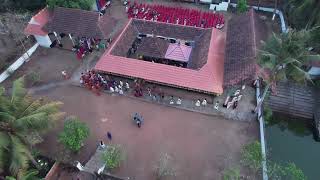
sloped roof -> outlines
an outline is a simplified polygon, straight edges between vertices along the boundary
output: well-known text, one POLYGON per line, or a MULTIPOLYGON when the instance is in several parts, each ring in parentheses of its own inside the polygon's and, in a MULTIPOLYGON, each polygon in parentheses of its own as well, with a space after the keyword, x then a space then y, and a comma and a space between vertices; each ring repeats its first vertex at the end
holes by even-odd
POLYGON ((44 30, 43 29, 43 28, 47 23, 50 19, 51 18, 51 14, 47 7, 41 10, 34 16, 32 18, 29 22, 27 26, 24 30, 24 33, 30 35, 40 35, 42 36, 48 34, 48 32, 44 30))
POLYGON ((165 57, 166 59, 170 59, 184 62, 188 62, 189 60, 192 48, 192 47, 181 44, 175 43, 170 43, 170 44, 166 52, 165 57))
POLYGON ((258 38, 257 40, 256 35, 255 23, 256 19, 254 18, 255 14, 252 9, 246 13, 235 16, 228 22, 225 57, 224 66, 224 86, 232 86, 241 83, 246 83, 254 79, 257 75, 257 71, 256 54, 258 38))
POLYGON ((150 37, 145 37, 141 39, 141 43, 140 44, 137 48, 136 54, 143 55, 151 57, 155 57, 162 58, 164 57, 167 49, 170 43, 167 41, 162 39, 150 37))
MULTIPOLYGON (((199 69, 206 64, 208 58, 209 44, 211 39, 212 29, 208 29, 179 25, 160 22, 146 21, 144 20, 132 19, 129 24, 119 41, 111 52, 113 55, 126 57, 127 53, 133 42, 139 33, 148 34, 152 34, 156 36, 160 36, 167 37, 188 41, 194 41, 194 46, 191 53, 188 68, 195 69, 199 69)), ((160 50, 163 58, 165 54, 168 47, 164 46, 160 46, 160 49, 157 49, 157 55, 160 50), (161 48, 165 47, 165 49, 161 48)), ((141 54, 145 54, 142 51, 150 52, 151 45, 150 47, 146 47, 139 50, 141 54)), ((160 56, 153 56, 158 57, 160 56)))
POLYGON ((110 49, 106 52, 104 54, 97 63, 95 67, 97 71, 110 73, 112 74, 130 77, 141 78, 153 82, 167 85, 175 87, 180 87, 212 94, 223 94, 223 73, 225 42, 225 33, 219 30, 213 29, 207 32, 211 32, 209 43, 209 49, 207 55, 207 62, 203 67, 198 70, 183 68, 167 65, 138 60, 133 60, 124 56, 119 56, 116 54, 120 53, 119 47, 124 48, 122 43, 127 42, 127 38, 132 37, 128 34, 136 32, 129 29, 132 28, 132 18, 128 23, 125 28, 110 49), (120 42, 122 46, 118 46, 120 42))
POLYGON ((53 16, 51 21, 49 21, 45 27, 45 29, 49 32, 66 33, 66 34, 70 33, 75 36, 81 37, 102 38, 103 38, 103 35, 98 26, 98 21, 100 16, 98 12, 81 10, 79 9, 64 8, 60 7, 56 7, 53 11, 53 16))
POLYGON ((50 11, 48 8, 45 8, 37 14, 33 16, 25 30, 25 34, 38 35, 46 35, 50 32, 53 32, 69 34, 69 33, 79 37, 89 37, 93 38, 106 39, 110 37, 114 33, 114 29, 119 22, 116 18, 106 15, 100 16, 98 12, 76 9, 60 7, 57 7, 50 11))
POLYGON ((104 37, 104 38, 108 38, 113 35, 114 32, 116 27, 118 24, 120 20, 117 19, 106 14, 102 16, 101 16, 98 22, 98 25, 100 30, 104 37))

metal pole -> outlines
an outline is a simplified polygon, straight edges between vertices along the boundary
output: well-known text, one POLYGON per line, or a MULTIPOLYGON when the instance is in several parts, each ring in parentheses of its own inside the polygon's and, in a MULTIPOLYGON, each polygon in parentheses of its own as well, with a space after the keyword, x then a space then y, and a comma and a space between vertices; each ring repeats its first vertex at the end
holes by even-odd
MULTIPOLYGON (((258 109, 258 116, 260 131, 260 141, 261 145, 262 159, 262 170, 263 180, 268 180, 267 168, 266 157, 266 148, 264 134, 264 121, 261 109, 261 105, 258 109)), ((259 95, 260 97, 260 81, 259 79, 257 83, 256 94, 256 98, 257 104, 258 104, 260 100, 259 95)))

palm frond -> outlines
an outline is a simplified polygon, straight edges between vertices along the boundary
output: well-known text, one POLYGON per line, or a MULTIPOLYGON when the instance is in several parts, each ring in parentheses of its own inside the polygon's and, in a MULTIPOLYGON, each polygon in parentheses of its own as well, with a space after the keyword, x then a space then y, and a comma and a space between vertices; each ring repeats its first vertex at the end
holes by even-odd
POLYGON ((314 61, 320 61, 320 55, 304 55, 304 57, 303 57, 307 62, 314 61))
POLYGON ((287 66, 289 64, 296 64, 300 66, 304 65, 297 59, 291 57, 287 57, 289 58, 286 58, 283 62, 282 66, 287 66))
POLYGON ((4 94, 5 90, 5 88, 4 87, 0 87, 0 96, 2 96, 4 94))
POLYGON ((41 179, 35 176, 40 172, 38 170, 32 169, 33 170, 29 170, 23 174, 23 178, 20 180, 39 180, 41 179))
POLYGON ((62 102, 56 101, 55 102, 51 102, 44 105, 43 105, 34 111, 34 113, 44 112, 48 114, 55 113, 60 111, 60 107, 64 104, 62 102))
POLYGON ((14 81, 13 85, 11 98, 11 102, 14 103, 17 101, 21 100, 26 94, 27 91, 26 90, 24 87, 24 78, 22 77, 14 81))
POLYGON ((19 109, 22 111, 17 115, 17 118, 22 117, 25 115, 34 113, 41 105, 41 100, 39 99, 35 100, 29 100, 29 102, 27 106, 23 107, 23 109, 19 109))
POLYGON ((10 114, 6 112, 0 112, 0 122, 7 122, 8 123, 13 122, 17 119, 15 117, 10 114))
POLYGON ((56 112, 58 113, 53 113, 49 115, 50 122, 53 123, 54 123, 59 120, 63 118, 64 117, 66 113, 64 112, 56 112))
POLYGON ((22 131, 22 130, 29 131, 35 131, 45 129, 48 127, 48 123, 49 119, 48 114, 44 113, 46 112, 41 112, 39 113, 33 114, 25 116, 16 120, 14 126, 14 127, 22 131))
POLYGON ((10 151, 9 146, 11 142, 10 138, 9 137, 6 133, 2 132, 0 132, 0 168, 3 169, 5 165, 8 161, 7 162, 8 158, 8 152, 10 151))
POLYGON ((11 141, 11 146, 10 157, 11 161, 10 162, 9 169, 11 173, 12 174, 16 176, 20 172, 21 172, 25 171, 28 167, 28 159, 29 161, 28 154, 29 152, 26 146, 16 137, 12 135, 10 135, 11 141))

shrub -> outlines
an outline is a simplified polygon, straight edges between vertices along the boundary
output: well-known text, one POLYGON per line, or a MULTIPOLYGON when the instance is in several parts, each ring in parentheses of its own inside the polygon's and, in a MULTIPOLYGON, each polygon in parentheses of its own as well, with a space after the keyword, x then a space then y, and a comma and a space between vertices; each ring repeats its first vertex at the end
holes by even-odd
POLYGON ((233 168, 230 168, 224 171, 223 176, 223 180, 240 180, 240 169, 237 167, 233 168))
POLYGON ((119 145, 108 145, 105 152, 103 153, 103 157, 102 157, 106 164, 107 169, 109 169, 110 170, 115 168, 120 167, 121 163, 124 159, 124 152, 121 146, 119 145))
POLYGON ((40 79, 40 74, 37 72, 31 71, 33 72, 29 72, 26 76, 26 78, 27 82, 28 82, 32 85, 37 83, 40 82, 41 78, 40 79))
POLYGON ((289 179, 300 180, 306 180, 307 178, 304 174, 302 170, 299 168, 293 163, 288 163, 286 167, 285 168, 286 175, 289 179))
POLYGON ((78 118, 74 117, 70 117, 68 118, 67 118, 64 124, 64 128, 62 132, 59 135, 59 142, 61 142, 67 148, 74 152, 78 152, 80 149, 82 145, 84 140, 88 137, 90 132, 89 129, 85 123, 80 121, 78 118))
POLYGON ((241 13, 246 12, 248 8, 247 5, 247 0, 238 0, 237 9, 237 11, 241 13))
POLYGON ((176 174, 176 170, 173 168, 172 163, 172 157, 166 153, 161 153, 160 156, 159 160, 156 165, 154 169, 155 173, 157 177, 157 179, 161 179, 170 176, 175 176, 176 174))
POLYGON ((273 113, 271 109, 268 105, 265 104, 263 109, 264 111, 263 110, 264 119, 267 125, 272 119, 273 115, 273 113))
POLYGON ((256 141, 255 142, 245 145, 241 153, 242 157, 241 162, 242 164, 248 167, 256 173, 256 172, 260 170, 262 166, 261 163, 263 159, 262 155, 260 142, 256 141))

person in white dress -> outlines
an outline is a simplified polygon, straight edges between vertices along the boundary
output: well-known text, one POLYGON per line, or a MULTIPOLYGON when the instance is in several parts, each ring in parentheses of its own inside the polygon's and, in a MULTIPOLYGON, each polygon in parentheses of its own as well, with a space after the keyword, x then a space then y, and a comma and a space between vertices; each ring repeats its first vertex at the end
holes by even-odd
POLYGON ((204 99, 201 104, 203 105, 201 106, 206 106, 207 105, 207 101, 208 100, 204 99))
POLYGON ((200 107, 201 102, 200 101, 199 99, 198 99, 195 104, 195 106, 200 107))
POLYGON ((110 91, 111 93, 115 92, 114 88, 112 87, 110 87, 110 91))
POLYGON ((182 102, 181 98, 178 98, 176 102, 177 105, 181 105, 182 103, 182 102))

